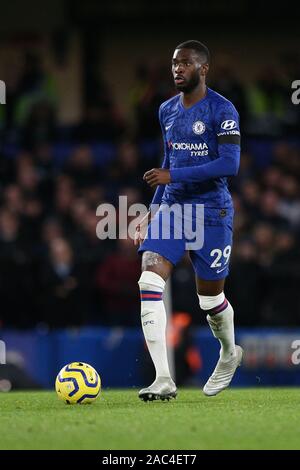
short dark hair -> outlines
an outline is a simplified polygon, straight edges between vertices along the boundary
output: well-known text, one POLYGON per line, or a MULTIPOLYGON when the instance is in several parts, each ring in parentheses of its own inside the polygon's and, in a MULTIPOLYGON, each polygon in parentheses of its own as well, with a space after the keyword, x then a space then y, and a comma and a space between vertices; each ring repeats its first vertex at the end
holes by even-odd
POLYGON ((191 49, 195 50, 198 54, 203 56, 204 57, 206 62, 209 63, 210 61, 210 53, 208 49, 204 44, 197 40, 188 40, 178 45, 175 49, 191 49))

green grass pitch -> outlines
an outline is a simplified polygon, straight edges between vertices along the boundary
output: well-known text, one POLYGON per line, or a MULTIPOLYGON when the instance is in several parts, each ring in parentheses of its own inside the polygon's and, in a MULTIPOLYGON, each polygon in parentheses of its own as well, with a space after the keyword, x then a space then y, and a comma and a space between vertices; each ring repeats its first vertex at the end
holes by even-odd
POLYGON ((147 450, 170 449, 188 450, 197 449, 300 449, 299 419, 300 390, 295 388, 253 389, 236 389, 232 388, 215 397, 205 397, 199 389, 180 389, 177 399, 169 402, 140 402, 137 398, 137 390, 102 391, 101 396, 96 402, 90 405, 66 405, 57 398, 55 392, 14 392, 0 394, 0 426, 1 432, 0 449, 143 449, 147 450))

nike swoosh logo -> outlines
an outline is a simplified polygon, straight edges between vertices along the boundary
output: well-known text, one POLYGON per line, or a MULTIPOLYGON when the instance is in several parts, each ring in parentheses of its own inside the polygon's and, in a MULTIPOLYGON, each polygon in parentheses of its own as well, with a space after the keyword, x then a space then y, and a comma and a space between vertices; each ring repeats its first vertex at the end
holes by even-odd
POLYGON ((148 312, 143 315, 141 315, 141 318, 145 317, 145 316, 150 314, 152 312, 148 312))
POLYGON ((165 130, 168 131, 172 126, 172 124, 168 126, 165 126, 165 130))
POLYGON ((227 264, 225 267, 221 269, 216 271, 218 273, 222 272, 223 271, 227 268, 227 264))

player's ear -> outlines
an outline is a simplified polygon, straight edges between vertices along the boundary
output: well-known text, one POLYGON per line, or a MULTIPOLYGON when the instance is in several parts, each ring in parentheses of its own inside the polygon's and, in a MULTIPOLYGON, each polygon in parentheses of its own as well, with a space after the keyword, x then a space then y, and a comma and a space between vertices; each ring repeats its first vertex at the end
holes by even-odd
POLYGON ((203 64, 202 63, 201 70, 201 75, 206 76, 209 70, 209 64, 207 63, 203 64))

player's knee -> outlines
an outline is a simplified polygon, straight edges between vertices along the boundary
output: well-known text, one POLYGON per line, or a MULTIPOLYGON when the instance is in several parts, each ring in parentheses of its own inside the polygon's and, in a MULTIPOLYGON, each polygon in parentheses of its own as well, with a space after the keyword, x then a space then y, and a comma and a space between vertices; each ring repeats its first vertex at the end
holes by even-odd
POLYGON ((138 282, 140 290, 143 291, 154 291, 163 292, 165 286, 165 282, 164 280, 161 276, 154 272, 150 271, 143 271, 138 282))
POLYGON ((149 251, 144 251, 142 259, 142 271, 150 271, 155 273, 162 277, 165 281, 168 278, 172 270, 172 265, 169 261, 159 254, 155 252, 149 251))
POLYGON ((145 269, 144 270, 149 266, 150 267, 155 266, 161 263, 163 258, 158 253, 150 251, 146 251, 143 253, 142 260, 142 264, 145 269))
POLYGON ((221 293, 215 296, 206 296, 198 294, 199 301, 200 307, 203 310, 209 310, 214 309, 220 305, 225 301, 225 297, 224 292, 221 292, 221 293))

